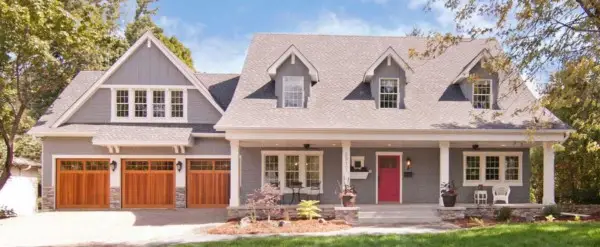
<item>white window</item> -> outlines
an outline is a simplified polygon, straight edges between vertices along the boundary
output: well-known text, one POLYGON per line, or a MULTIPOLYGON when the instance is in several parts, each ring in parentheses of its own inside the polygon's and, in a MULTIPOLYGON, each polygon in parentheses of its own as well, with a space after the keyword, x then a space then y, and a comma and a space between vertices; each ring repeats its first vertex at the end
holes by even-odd
POLYGON ((463 152, 463 186, 476 186, 480 184, 488 186, 499 184, 502 184, 512 186, 522 186, 522 152, 463 152))
POLYGON ((322 194, 323 192, 323 155, 322 151, 262 151, 262 184, 268 183, 272 185, 279 185, 279 188, 285 193, 292 193, 291 186, 298 183, 304 187, 319 186, 322 194))
POLYGON ((162 86, 151 87, 147 89, 135 88, 118 88, 116 87, 112 89, 112 101, 111 105, 112 112, 111 117, 111 121, 116 122, 185 122, 187 117, 186 113, 187 101, 187 90, 183 88, 170 88, 162 86))
POLYGON ((176 118, 182 118, 184 115, 184 106, 183 91, 176 90, 178 91, 171 91, 171 117, 176 118))
POLYGON ((304 77, 300 76, 283 76, 283 108, 304 108, 304 77))
POLYGON ((364 166, 364 156, 352 156, 351 159, 352 163, 352 167, 350 168, 354 169, 359 170, 363 168, 364 166))
POLYGON ((116 109, 115 109, 117 118, 118 117, 129 117, 129 91, 127 90, 117 90, 116 93, 116 109))
POLYGON ((492 80, 486 79, 479 79, 481 80, 476 80, 473 84, 472 103, 474 108, 479 109, 491 109, 492 103, 492 80))
POLYGON ((380 79, 379 102, 379 108, 399 108, 399 78, 382 78, 380 79))
POLYGON ((166 98, 165 91, 160 90, 162 91, 153 91, 153 117, 158 117, 163 118, 166 116, 165 113, 166 108, 164 107, 166 106, 165 102, 166 98))

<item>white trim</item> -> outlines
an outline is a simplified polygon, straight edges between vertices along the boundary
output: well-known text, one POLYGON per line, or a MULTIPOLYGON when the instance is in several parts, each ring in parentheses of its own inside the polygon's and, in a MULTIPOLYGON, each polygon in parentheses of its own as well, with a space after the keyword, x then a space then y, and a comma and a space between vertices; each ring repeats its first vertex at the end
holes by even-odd
POLYGON ((361 168, 364 167, 364 163, 365 157, 363 156, 351 156, 351 167, 355 167, 354 166, 355 161, 360 161, 360 166, 361 168))
POLYGON ((179 145, 188 146, 192 146, 191 139, 189 139, 185 141, 187 142, 173 141, 151 141, 153 140, 145 141, 137 141, 133 142, 128 140, 116 141, 96 141, 92 140, 92 144, 95 145, 109 145, 130 146, 147 146, 145 147, 152 146, 181 146, 179 145))
POLYGON ((192 133, 191 136, 194 137, 214 138, 225 138, 225 133, 192 133))
POLYGON ((114 72, 118 70, 125 61, 146 41, 149 43, 153 42, 163 53, 179 70, 204 96, 222 115, 225 111, 218 105, 208 90, 201 81, 190 72, 189 68, 185 68, 185 65, 171 52, 149 31, 146 31, 126 52, 126 53, 119 58, 116 63, 111 66, 79 99, 66 111, 52 124, 52 128, 57 128, 66 121, 91 97, 107 79, 111 77, 114 72))
MULTIPOLYGON (((313 66, 307 58, 293 45, 291 45, 267 70, 270 77, 274 80, 277 74, 277 70, 287 59, 289 57, 293 55, 297 58, 308 68, 310 77, 311 77, 311 81, 317 82, 319 81, 319 77, 317 69, 313 66)), ((294 60, 295 63, 295 57, 294 60)))
POLYGON ((182 87, 176 86, 161 88, 147 88, 144 86, 135 86, 133 87, 115 87, 111 88, 111 122, 124 123, 187 123, 188 121, 188 89, 182 87), (128 100, 129 112, 128 117, 118 117, 116 107, 116 92, 128 90, 128 100), (165 100, 165 117, 154 117, 153 114, 154 107, 153 98, 153 91, 164 91, 165 100), (183 117, 171 117, 171 110, 172 104, 171 101, 172 97, 171 93, 174 91, 181 91, 183 99, 183 117), (146 117, 135 117, 135 91, 146 91, 146 117))
POLYGON ((378 162, 379 160, 379 156, 399 156, 399 162, 400 170, 399 168, 400 183, 399 181, 400 190, 399 203, 402 204, 403 198, 403 185, 402 187, 403 179, 402 175, 403 173, 403 152, 394 152, 378 151, 380 152, 376 152, 376 160, 375 164, 376 168, 375 179, 375 204, 379 204, 378 192, 379 178, 379 172, 378 170, 379 166, 378 162))
MULTIPOLYGON (((119 155, 111 154, 99 155, 95 154, 85 155, 86 154, 81 155, 59 154, 52 154, 52 181, 51 186, 54 187, 56 186, 56 159, 80 159, 84 158, 91 159, 105 159, 116 160, 118 164, 118 168, 114 171, 116 172, 120 171, 120 160, 123 159, 151 158, 161 158, 178 160, 193 159, 231 159, 231 155, 182 155, 184 154, 176 155, 119 155)), ((111 169, 111 174, 114 173, 111 169)), ((111 187, 113 184, 111 181, 111 187)), ((41 177, 44 178, 44 176, 41 177)), ((120 179, 119 182, 120 185, 120 179)))
POLYGON ((463 151, 462 178, 463 182, 462 186, 477 186, 481 184, 485 186, 501 185, 514 186, 523 186, 523 152, 508 152, 486 151, 463 151), (499 180, 493 180, 487 181, 485 178, 485 167, 486 163, 485 158, 487 156, 499 156, 499 180), (479 180, 476 181, 472 180, 466 181, 466 173, 465 171, 467 166, 466 161, 466 156, 479 156, 479 172, 479 180), (519 160, 519 170, 518 172, 519 180, 506 180, 505 177, 506 162, 505 157, 507 156, 517 156, 519 160))
POLYGON ((490 49, 484 48, 471 60, 457 76, 452 82, 452 84, 454 84, 464 79, 468 78, 472 69, 476 65, 483 59, 488 59, 492 57, 492 55, 489 50, 490 49))
POLYGON ((309 151, 291 150, 261 150, 261 181, 261 187, 265 182, 264 171, 265 173, 265 156, 278 156, 278 161, 279 185, 281 190, 284 190, 280 193, 287 194, 292 193, 292 189, 285 186, 285 156, 299 156, 299 180, 303 183, 303 186, 306 186, 306 169, 305 165, 300 165, 301 164, 305 164, 306 156, 319 156, 319 178, 321 182, 320 185, 320 193, 324 193, 323 190, 324 183, 323 178, 323 165, 324 167, 323 158, 323 151, 319 151, 313 150, 309 151))
POLYGON ((196 87, 192 85, 143 85, 123 84, 104 84, 99 86, 99 88, 104 89, 118 89, 133 88, 154 89, 171 89, 175 88, 180 89, 196 89, 196 87))
MULTIPOLYGON (((379 78, 378 93, 378 101, 379 99, 378 105, 378 109, 398 109, 400 104, 400 79, 398 78, 387 78, 381 77, 383 78, 379 78), (386 80, 395 81, 396 83, 397 90, 396 95, 396 106, 395 108, 391 108, 387 107, 385 108, 381 107, 381 97, 382 93, 381 90, 382 84, 380 83, 384 80, 386 80)), ((393 93, 383 93, 386 95, 393 95, 393 93)))
POLYGON ((304 108, 304 104, 305 104, 304 100, 305 96, 305 88, 304 77, 302 76, 283 76, 282 79, 282 107, 285 108, 304 108), (286 101, 285 97, 286 93, 286 83, 298 83, 297 79, 300 79, 301 86, 302 88, 301 93, 301 99, 300 106, 286 106, 286 101))
MULTIPOLYGON (((474 109, 478 109, 485 110, 493 109, 494 101, 495 103, 494 99, 493 94, 494 96, 493 87, 493 80, 491 79, 478 79, 472 83, 471 88, 472 89, 471 94, 471 104, 474 109), (490 100, 489 104, 489 108, 475 108, 474 104, 475 96, 475 84, 484 82, 487 81, 489 85, 490 89, 489 96, 488 94, 490 100)), ((476 95, 481 95, 485 96, 485 94, 478 94, 476 95)))
POLYGON ((388 66, 392 64, 390 64, 390 59, 392 59, 406 72, 407 80, 408 82, 409 72, 414 72, 412 68, 408 65, 408 63, 404 61, 392 47, 390 46, 384 52, 367 70, 362 81, 367 82, 371 81, 371 80, 374 75, 375 69, 386 59, 388 59, 388 66))

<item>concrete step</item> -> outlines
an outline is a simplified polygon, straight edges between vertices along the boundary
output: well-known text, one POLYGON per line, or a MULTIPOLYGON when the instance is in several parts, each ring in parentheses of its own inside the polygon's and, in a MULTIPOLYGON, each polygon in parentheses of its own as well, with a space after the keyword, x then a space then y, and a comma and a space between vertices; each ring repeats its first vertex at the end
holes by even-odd
POLYGON ((361 206, 359 213, 359 223, 364 225, 375 224, 418 224, 437 223, 442 221, 437 212, 437 205, 369 205, 367 206, 361 206))
POLYGON ((437 223, 443 221, 438 217, 410 217, 412 218, 404 217, 399 217, 377 218, 360 218, 359 216, 359 224, 418 224, 437 223))
POLYGON ((420 212, 416 213, 396 212, 359 212, 359 218, 363 217, 364 218, 384 218, 388 217, 397 218, 423 218, 438 217, 437 213, 433 212, 420 212))

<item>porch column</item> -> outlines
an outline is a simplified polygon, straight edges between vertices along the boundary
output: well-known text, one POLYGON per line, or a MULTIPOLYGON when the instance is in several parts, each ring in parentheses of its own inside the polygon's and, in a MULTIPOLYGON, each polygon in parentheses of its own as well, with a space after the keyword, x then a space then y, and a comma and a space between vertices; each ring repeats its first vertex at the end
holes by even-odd
POLYGON ((240 175, 239 152, 239 140, 230 140, 230 153, 231 157, 230 164, 231 169, 230 174, 230 199, 229 206, 233 207, 240 206, 239 190, 240 191, 239 179, 240 175))
POLYGON ((554 172, 555 166, 554 168, 555 156, 554 149, 552 148, 553 142, 544 142, 543 145, 543 195, 542 202, 546 205, 551 204, 555 204, 555 177, 554 172))
MULTIPOLYGON (((440 151, 440 185, 443 183, 447 183, 450 181, 449 176, 449 142, 445 141, 439 143, 440 151)), ((439 199, 439 205, 443 205, 442 197, 440 192, 439 199)))
POLYGON ((343 185, 350 185, 350 171, 351 153, 350 155, 351 142, 349 141, 342 141, 342 181, 343 185))

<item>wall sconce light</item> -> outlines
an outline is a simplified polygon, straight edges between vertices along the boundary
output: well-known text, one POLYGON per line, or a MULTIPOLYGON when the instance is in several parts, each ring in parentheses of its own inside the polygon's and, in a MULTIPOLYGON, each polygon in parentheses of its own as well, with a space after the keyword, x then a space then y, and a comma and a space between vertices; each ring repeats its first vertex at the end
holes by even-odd
POLYGON ((112 172, 113 171, 115 171, 117 167, 117 163, 114 159, 110 164, 112 172))
POLYGON ((176 164, 177 170, 179 173, 182 169, 183 165, 181 161, 178 161, 176 164))
POLYGON ((409 156, 408 158, 407 156, 406 162, 406 166, 407 170, 410 170, 412 166, 412 161, 409 156))

